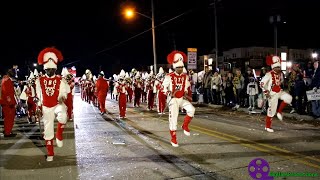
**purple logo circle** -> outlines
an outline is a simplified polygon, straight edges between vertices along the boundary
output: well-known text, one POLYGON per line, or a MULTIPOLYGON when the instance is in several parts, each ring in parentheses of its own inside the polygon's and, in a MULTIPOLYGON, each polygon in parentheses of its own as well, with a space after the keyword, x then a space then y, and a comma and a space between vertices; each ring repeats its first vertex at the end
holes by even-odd
POLYGON ((262 180, 273 179, 272 177, 269 177, 270 167, 267 161, 261 158, 258 158, 254 159, 249 163, 248 168, 249 175, 254 179, 258 180, 262 180))

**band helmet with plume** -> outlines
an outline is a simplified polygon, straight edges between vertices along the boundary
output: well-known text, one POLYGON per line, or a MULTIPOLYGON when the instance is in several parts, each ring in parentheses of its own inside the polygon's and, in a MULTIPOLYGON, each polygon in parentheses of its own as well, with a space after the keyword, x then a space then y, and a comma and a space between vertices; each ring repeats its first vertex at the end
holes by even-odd
POLYGON ((187 62, 187 57, 185 53, 180 51, 175 50, 173 51, 167 56, 167 60, 170 65, 171 63, 174 69, 178 67, 184 67, 184 62, 187 62))
POLYGON ((43 65, 45 70, 50 68, 55 69, 57 69, 57 65, 59 61, 60 63, 63 59, 62 53, 57 49, 53 47, 47 47, 40 52, 38 56, 38 63, 39 65, 43 65))

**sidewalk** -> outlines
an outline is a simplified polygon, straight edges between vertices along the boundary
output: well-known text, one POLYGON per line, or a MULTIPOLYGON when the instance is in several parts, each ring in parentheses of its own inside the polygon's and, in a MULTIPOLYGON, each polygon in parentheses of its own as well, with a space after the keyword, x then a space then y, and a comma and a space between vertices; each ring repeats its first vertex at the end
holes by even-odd
MULTIPOLYGON (((310 122, 313 121, 315 123, 320 123, 320 120, 308 115, 302 115, 295 113, 291 114, 287 112, 283 112, 284 118, 288 118, 299 121, 306 121, 310 122)), ((205 104, 204 103, 202 104, 201 105, 196 102, 191 103, 196 106, 203 106, 213 108, 222 108, 225 106, 221 105, 205 104)), ((236 111, 244 112, 249 114, 249 112, 247 108, 238 108, 238 110, 236 111)), ((254 114, 260 114, 261 110, 262 109, 256 109, 254 114)), ((230 110, 231 111, 232 111, 231 107, 230 110)), ((264 116, 263 114, 260 115, 264 116)), ((285 111, 287 110, 286 108, 285 111)))

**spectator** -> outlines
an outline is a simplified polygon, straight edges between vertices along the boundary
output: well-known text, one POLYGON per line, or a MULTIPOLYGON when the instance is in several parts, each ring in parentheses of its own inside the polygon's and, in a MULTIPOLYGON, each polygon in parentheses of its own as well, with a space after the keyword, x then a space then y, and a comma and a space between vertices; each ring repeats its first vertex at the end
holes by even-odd
POLYGON ((305 112, 306 108, 303 108, 302 105, 302 100, 305 96, 306 92, 306 87, 305 83, 303 79, 303 75, 299 73, 297 76, 294 87, 294 96, 293 96, 295 100, 295 111, 299 114, 305 114, 305 112))
MULTIPOLYGON (((318 67, 319 62, 318 60, 314 62, 314 75, 313 73, 312 79, 311 88, 315 90, 315 91, 319 90, 320 84, 320 71, 318 67)), ((312 109, 313 115, 317 118, 319 118, 320 116, 320 100, 316 100, 312 101, 312 109)))
POLYGON ((203 84, 202 84, 204 91, 204 103, 209 104, 207 103, 212 103, 211 90, 211 85, 212 71, 208 69, 205 69, 205 74, 203 80, 203 84))
MULTIPOLYGON (((288 88, 289 94, 293 97, 295 97, 295 91, 294 93, 295 87, 294 89, 295 85, 297 72, 294 70, 292 70, 289 74, 288 84, 288 88)), ((291 109, 290 113, 294 113, 295 111, 295 104, 296 106, 295 102, 296 104, 295 98, 293 98, 292 103, 292 111, 291 109)))
POLYGON ((250 77, 249 82, 246 89, 247 89, 247 93, 249 96, 249 106, 248 110, 251 111, 253 111, 255 108, 255 98, 258 93, 259 93, 258 86, 257 82, 256 82, 254 77, 250 77))
POLYGON ((236 105, 235 105, 234 109, 238 109, 240 106, 241 104, 243 107, 243 101, 244 97, 243 96, 243 92, 242 92, 244 88, 244 78, 241 73, 241 70, 240 69, 236 69, 236 74, 234 78, 233 79, 233 85, 235 89, 235 101, 236 105))
POLYGON ((220 104, 220 88, 222 83, 221 80, 221 76, 217 73, 219 72, 215 72, 211 80, 211 86, 212 96, 214 104, 220 104))
POLYGON ((311 82, 314 71, 312 64, 312 63, 313 62, 309 61, 305 70, 304 69, 304 73, 305 83, 309 91, 310 84, 311 86, 311 82))
POLYGON ((221 92, 221 103, 224 105, 226 105, 226 94, 225 91, 226 93, 226 88, 227 82, 226 84, 227 78, 227 76, 225 75, 222 76, 221 92))
POLYGON ((249 95, 245 92, 247 92, 247 87, 250 81, 250 78, 253 77, 254 77, 253 71, 249 66, 247 70, 247 71, 244 75, 244 88, 242 92, 245 94, 243 96, 244 100, 243 98, 243 103, 244 107, 247 107, 249 100, 249 95))
POLYGON ((226 80, 225 93, 226 105, 232 107, 234 104, 234 93, 233 89, 234 87, 232 82, 233 80, 233 74, 229 72, 228 75, 227 79, 226 80))

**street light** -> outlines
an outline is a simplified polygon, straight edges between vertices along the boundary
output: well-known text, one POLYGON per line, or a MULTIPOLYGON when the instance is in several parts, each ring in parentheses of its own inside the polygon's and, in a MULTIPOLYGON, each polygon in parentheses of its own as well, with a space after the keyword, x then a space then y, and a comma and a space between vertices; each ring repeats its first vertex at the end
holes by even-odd
POLYGON ((32 66, 37 67, 37 64, 35 63, 32 64, 34 65, 32 66))
POLYGON ((157 74, 157 62, 156 51, 155 34, 154 16, 154 5, 153 0, 151 0, 152 16, 153 17, 150 17, 146 15, 136 11, 132 8, 129 8, 125 9, 125 15, 127 18, 131 18, 135 15, 133 14, 138 14, 146 18, 151 20, 152 24, 152 31, 153 47, 154 64, 154 73, 157 74))
POLYGON ((315 59, 319 56, 318 55, 317 53, 312 53, 312 58, 315 59))
POLYGON ((131 9, 126 9, 125 12, 126 17, 128 18, 132 18, 134 14, 133 12, 135 12, 131 9))

